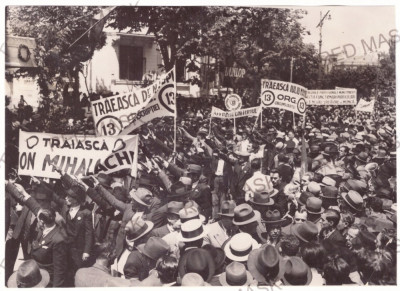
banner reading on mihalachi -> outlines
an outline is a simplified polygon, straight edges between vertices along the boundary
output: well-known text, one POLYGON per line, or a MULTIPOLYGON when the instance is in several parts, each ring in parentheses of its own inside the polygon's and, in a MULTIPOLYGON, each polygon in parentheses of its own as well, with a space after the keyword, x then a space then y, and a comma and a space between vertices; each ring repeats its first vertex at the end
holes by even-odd
POLYGON ((123 135, 116 137, 101 137, 78 135, 68 135, 28 132, 20 131, 19 136, 19 164, 18 171, 19 175, 25 175, 59 179, 61 175, 53 169, 52 163, 67 173, 78 177, 92 175, 101 172, 108 174, 125 169, 131 169, 131 176, 136 176, 138 145, 138 137, 135 135, 123 135))
POLYGON ((131 92, 129 92, 91 102, 91 106, 95 125, 96 135, 99 136, 116 136, 122 133, 122 131, 134 121, 138 112, 147 106, 153 98, 158 98, 161 105, 173 111, 175 107, 174 102, 174 94, 175 78, 174 69, 172 69, 159 80, 157 80, 151 85, 145 88, 136 89, 131 92))
POLYGON ((259 115, 261 111, 261 107, 259 105, 258 107, 254 107, 242 109, 235 111, 233 111, 227 112, 215 107, 212 107, 211 116, 212 118, 229 119, 244 117, 251 116, 257 116, 259 115))
POLYGON ((304 115, 306 108, 306 104, 305 97, 306 99, 307 89, 304 87, 293 83, 281 81, 262 79, 261 82, 261 102, 263 107, 267 107, 283 109, 302 115, 304 115))
POLYGON ((372 113, 374 109, 374 106, 375 100, 367 101, 363 100, 365 99, 360 99, 358 103, 355 108, 356 111, 359 111, 372 113))
POLYGON ((307 105, 357 105, 357 89, 345 88, 336 87, 336 90, 308 90, 306 99, 307 105))

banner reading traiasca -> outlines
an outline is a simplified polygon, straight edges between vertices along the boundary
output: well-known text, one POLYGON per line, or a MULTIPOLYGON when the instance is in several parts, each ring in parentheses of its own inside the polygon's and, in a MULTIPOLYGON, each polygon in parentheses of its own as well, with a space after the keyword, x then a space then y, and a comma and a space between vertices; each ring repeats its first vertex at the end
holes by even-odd
POLYGON ((101 99, 91 102, 91 106, 95 125, 96 135, 99 136, 116 136, 134 120, 139 111, 146 107, 153 98, 158 98, 160 103, 164 106, 174 111, 174 90, 170 90, 175 87, 175 78, 174 69, 171 69, 168 73, 159 80, 157 80, 151 85, 147 87, 134 90, 133 91, 101 99))
POLYGON ((19 164, 18 171, 19 175, 23 175, 53 178, 59 179, 61 175, 54 170, 52 164, 56 165, 66 173, 77 176, 86 176, 102 172, 108 174, 125 169, 136 169, 137 164, 138 138, 136 135, 123 135, 116 137, 101 137, 78 135, 68 135, 28 132, 20 131, 19 136, 19 164))
POLYGON ((293 83, 281 81, 262 79, 261 82, 261 102, 263 107, 267 107, 283 109, 302 115, 304 115, 306 108, 306 104, 305 97, 306 99, 307 89, 304 87, 293 83))

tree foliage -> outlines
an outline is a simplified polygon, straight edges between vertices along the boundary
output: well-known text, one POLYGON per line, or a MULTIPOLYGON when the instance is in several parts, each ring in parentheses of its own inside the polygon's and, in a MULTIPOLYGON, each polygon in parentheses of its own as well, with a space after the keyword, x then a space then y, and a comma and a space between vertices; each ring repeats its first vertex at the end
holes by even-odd
POLYGON ((90 28, 93 23, 93 16, 100 12, 100 7, 86 6, 10 6, 7 14, 12 32, 15 35, 26 37, 32 37, 36 39, 35 61, 38 66, 35 70, 30 69, 20 70, 20 73, 26 73, 30 75, 37 76, 41 92, 44 96, 48 96, 49 92, 48 85, 56 81, 59 84, 66 85, 62 78, 68 78, 70 84, 72 84, 73 92, 72 100, 66 100, 71 106, 75 102, 79 101, 79 73, 82 68, 82 63, 90 59, 93 55, 94 49, 100 49, 105 43, 105 34, 98 36, 88 34, 77 42, 75 45, 69 48, 71 44, 81 36, 84 32, 90 28))
POLYGON ((177 60, 192 60, 189 65, 192 70, 198 70, 201 65, 195 57, 208 56, 215 58, 218 62, 211 68, 214 72, 218 71, 223 72, 224 67, 236 66, 246 69, 246 76, 242 79, 225 80, 238 93, 255 101, 260 93, 260 79, 265 78, 271 78, 288 81, 290 77, 290 58, 295 58, 293 81, 302 85, 308 86, 316 77, 318 61, 314 47, 303 44, 302 36, 306 32, 299 22, 304 11, 286 9, 247 7, 226 7, 211 6, 207 7, 118 7, 112 17, 111 26, 122 30, 141 31, 148 27, 147 33, 153 33, 159 46, 166 70, 171 69, 177 60))

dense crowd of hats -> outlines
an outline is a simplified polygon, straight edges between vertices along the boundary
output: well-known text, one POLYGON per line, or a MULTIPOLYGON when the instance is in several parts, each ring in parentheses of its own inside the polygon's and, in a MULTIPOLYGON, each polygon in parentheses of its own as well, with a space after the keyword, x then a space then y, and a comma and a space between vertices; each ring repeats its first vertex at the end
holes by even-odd
MULTIPOLYGON (((396 150, 394 108, 378 102, 374 114, 358 113, 348 106, 336 107, 331 106, 309 107, 304 129, 300 119, 293 130, 291 113, 273 109, 265 110, 261 128, 251 117, 237 120, 237 128, 228 120, 209 120, 211 106, 223 106, 223 99, 178 102, 177 152, 173 152, 173 121, 167 118, 154 120, 136 131, 140 136, 138 178, 133 178, 125 172, 80 179, 60 171, 60 180, 37 179, 31 182, 27 177, 18 177, 12 169, 16 168, 18 157, 18 128, 58 133, 62 129, 44 127, 34 115, 53 110, 50 105, 27 117, 23 113, 7 116, 8 141, 7 149, 10 155, 6 161, 9 180, 6 186, 6 277, 9 287, 164 286, 366 285, 396 285, 397 200, 396 185, 396 150), (14 264, 21 245, 25 260, 14 273, 14 264), (48 253, 60 243, 67 250, 55 256, 48 253), (55 236, 56 243, 46 244, 55 236)), ((70 133, 80 133, 91 126, 90 119, 84 125, 74 120, 70 133)))

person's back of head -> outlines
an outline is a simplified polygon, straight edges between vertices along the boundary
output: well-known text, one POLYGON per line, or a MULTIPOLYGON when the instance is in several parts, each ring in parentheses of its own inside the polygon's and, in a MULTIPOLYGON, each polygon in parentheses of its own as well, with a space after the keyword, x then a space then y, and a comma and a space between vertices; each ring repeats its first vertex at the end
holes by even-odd
POLYGON ((261 160, 257 158, 257 159, 252 160, 251 163, 251 167, 253 171, 257 171, 261 169, 261 160))
POLYGON ((295 256, 298 254, 300 246, 300 242, 298 238, 296 236, 289 234, 291 235, 285 235, 281 237, 280 242, 280 247, 282 256, 295 256))
POLYGON ((320 243, 314 242, 310 242, 302 245, 300 252, 302 258, 307 265, 311 268, 321 269, 324 263, 325 258, 326 256, 326 252, 324 248, 320 243))
POLYGON ((157 270, 161 283, 166 284, 168 284, 176 281, 178 274, 178 261, 176 257, 170 255, 166 255, 158 259, 155 269, 157 270))
POLYGON ((366 250, 359 254, 358 267, 362 279, 365 284, 370 283, 382 285, 386 284, 386 282, 390 277, 391 270, 396 267, 392 256, 389 252, 385 251, 377 252, 366 250))
POLYGON ((351 281, 349 277, 350 273, 350 267, 348 263, 341 257, 338 254, 328 257, 326 262, 323 267, 323 276, 326 281, 326 285, 340 285, 344 284, 351 283, 351 281))

